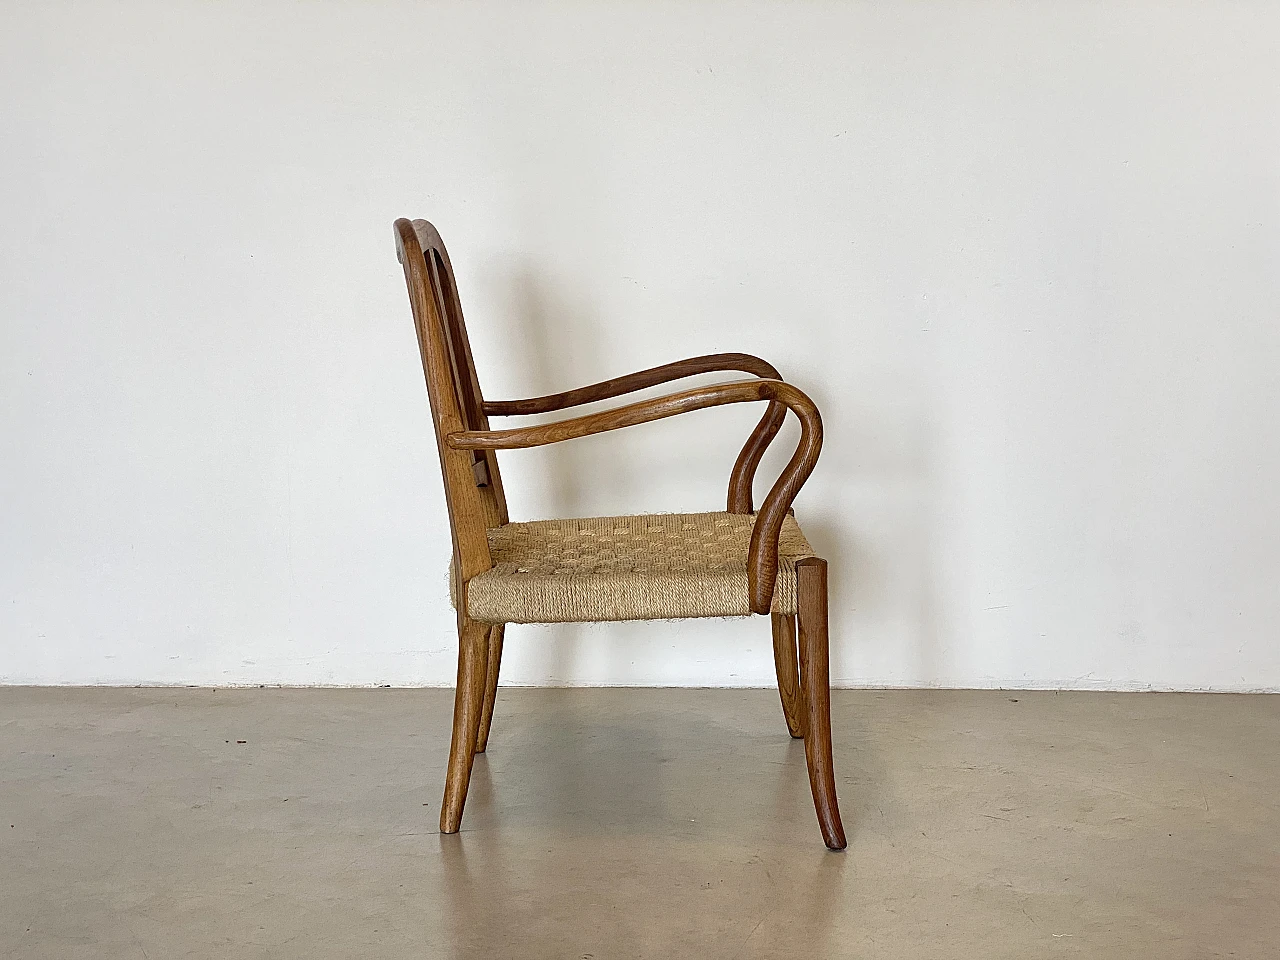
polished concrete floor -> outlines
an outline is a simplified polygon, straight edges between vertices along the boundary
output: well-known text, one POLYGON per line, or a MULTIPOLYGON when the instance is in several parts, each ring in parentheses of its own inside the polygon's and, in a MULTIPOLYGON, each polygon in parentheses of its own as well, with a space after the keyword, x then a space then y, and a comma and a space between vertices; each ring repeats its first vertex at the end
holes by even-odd
POLYGON ((647 690, 502 690, 489 753, 478 761, 462 833, 444 838, 436 832, 452 695, 439 690, 6 689, 0 692, 0 957, 105 958, 674 958, 872 957, 879 958, 1262 958, 1280 955, 1280 696, 838 691, 833 699, 838 778, 850 843, 843 855, 823 849, 809 798, 801 744, 787 739, 776 697, 769 691, 647 690))

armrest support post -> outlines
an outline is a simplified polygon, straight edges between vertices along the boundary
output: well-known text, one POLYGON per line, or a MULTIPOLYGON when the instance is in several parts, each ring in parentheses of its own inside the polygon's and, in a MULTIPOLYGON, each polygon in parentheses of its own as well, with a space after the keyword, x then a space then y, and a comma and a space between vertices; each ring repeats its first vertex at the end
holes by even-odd
POLYGON ((771 382, 765 392, 765 397, 796 413, 801 425, 801 438, 790 460, 780 473, 758 512, 751 536, 748 558, 748 579, 751 609, 756 613, 765 614, 770 612, 778 569, 778 541, 784 520, 796 496, 813 471, 821 451, 823 436, 821 416, 816 406, 808 396, 796 388, 781 382, 771 382))
POLYGON ((784 423, 787 409, 785 404, 774 401, 769 403, 767 410, 744 445, 733 467, 728 490, 727 509, 729 513, 748 514, 753 512, 753 483, 756 471, 764 454, 784 423))

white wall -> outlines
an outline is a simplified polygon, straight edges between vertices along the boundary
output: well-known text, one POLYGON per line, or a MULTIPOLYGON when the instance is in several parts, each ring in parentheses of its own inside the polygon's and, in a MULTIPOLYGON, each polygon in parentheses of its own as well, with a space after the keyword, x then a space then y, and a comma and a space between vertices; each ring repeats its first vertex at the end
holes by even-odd
MULTIPOLYGON (((829 432, 822 462, 796 508, 835 573, 834 677, 841 684, 1249 689, 1280 687, 1280 331, 1277 315, 1280 184, 1280 8, 1271 3, 839 3, 713 4, 6 3, 0 39, 0 544, 0 680, 16 683, 452 683, 455 648, 445 582, 447 531, 424 391, 390 224, 399 215, 432 218, 451 245, 486 392, 498 398, 556 390, 696 353, 741 349, 768 357, 821 404, 829 432)), ((503 460, 515 516, 715 508, 755 410, 734 407, 503 460)), ((768 624, 758 621, 512 629, 505 677, 516 683, 770 684, 768 624)))

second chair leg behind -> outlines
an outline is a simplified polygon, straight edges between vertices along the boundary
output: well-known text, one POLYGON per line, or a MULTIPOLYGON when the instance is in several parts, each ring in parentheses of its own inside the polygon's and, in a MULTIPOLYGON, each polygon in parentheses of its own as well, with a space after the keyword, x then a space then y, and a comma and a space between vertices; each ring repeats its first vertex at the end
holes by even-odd
POLYGON ((785 720, 791 737, 802 738, 805 732, 805 719, 798 663, 796 627, 796 617, 792 615, 772 614, 773 651, 779 691, 785 720))
POLYGON ((498 684, 504 637, 505 624, 496 624, 489 627, 486 681, 480 721, 475 750, 478 754, 485 752, 492 722, 498 684))

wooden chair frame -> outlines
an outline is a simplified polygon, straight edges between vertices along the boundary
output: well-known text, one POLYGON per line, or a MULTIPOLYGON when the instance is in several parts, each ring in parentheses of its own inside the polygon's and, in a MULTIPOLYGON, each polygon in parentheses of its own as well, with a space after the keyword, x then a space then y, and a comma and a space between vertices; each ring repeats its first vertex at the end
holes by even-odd
MULTIPOLYGON (((765 498, 753 525, 747 562, 750 609, 769 615, 778 568, 778 538, 793 500, 815 466, 822 444, 822 422, 816 406, 803 392, 783 381, 773 366, 751 355, 728 353, 683 360, 554 395, 513 401, 485 401, 480 390, 449 256, 436 228, 424 220, 398 219, 395 224, 397 255, 404 269, 429 396, 452 535, 459 646, 459 657, 452 739, 439 827, 446 834, 459 829, 475 754, 486 751, 498 681, 505 625, 476 622, 466 615, 468 581, 493 567, 487 531, 510 522, 495 451, 538 446, 583 437, 724 404, 765 401, 768 407, 739 454, 729 478, 728 512, 752 514, 752 488, 757 466, 790 410, 800 421, 801 435, 794 453, 765 498), (723 371, 746 373, 754 378, 698 387, 548 424, 492 430, 488 418, 555 412, 704 373, 723 371)), ((809 556, 796 562, 797 615, 771 614, 775 665, 785 721, 792 737, 803 738, 811 788, 822 836, 829 849, 843 849, 846 843, 836 796, 830 732, 827 561, 809 556)))

